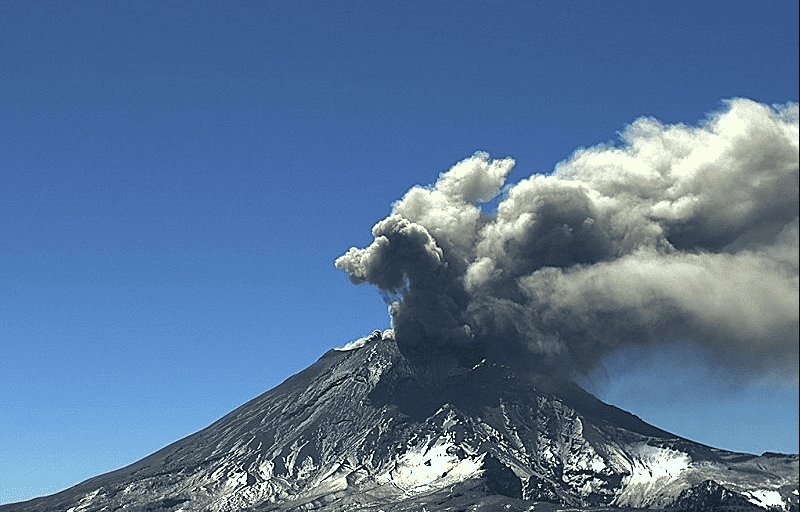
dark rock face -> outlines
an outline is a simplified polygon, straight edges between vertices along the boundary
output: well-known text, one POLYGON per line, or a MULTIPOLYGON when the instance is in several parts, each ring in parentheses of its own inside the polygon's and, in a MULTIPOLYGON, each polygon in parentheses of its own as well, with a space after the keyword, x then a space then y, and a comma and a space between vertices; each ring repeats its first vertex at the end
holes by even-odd
POLYGON ((513 498, 523 498, 521 481, 511 469, 492 456, 484 457, 482 469, 482 477, 486 483, 487 494, 494 495, 501 495, 513 498))
POLYGON ((594 510, 648 508, 703 510, 715 507, 753 507, 797 510, 798 457, 773 453, 759 457, 728 452, 693 443, 652 426, 619 409, 603 403, 570 382, 549 380, 485 361, 468 368, 452 368, 438 372, 422 371, 408 363, 393 341, 374 336, 364 346, 347 351, 330 351, 307 369, 202 430, 126 468, 94 478, 54 495, 0 507, 0 512, 84 512, 109 510, 152 511, 294 511, 520 510, 550 510, 590 507, 594 510))
POLYGON ((746 499, 743 495, 729 490, 712 480, 707 480, 696 486, 683 490, 672 505, 672 508, 688 511, 720 511, 759 510, 760 508, 746 499))

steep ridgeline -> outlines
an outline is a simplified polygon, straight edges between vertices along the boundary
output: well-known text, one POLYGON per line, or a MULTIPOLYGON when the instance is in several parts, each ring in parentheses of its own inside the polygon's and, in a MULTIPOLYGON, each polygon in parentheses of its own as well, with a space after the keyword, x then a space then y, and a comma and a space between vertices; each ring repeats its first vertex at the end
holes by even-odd
POLYGON ((305 370, 199 432, 173 444, 128 467, 89 480, 55 495, 0 507, 1 512, 45 511, 72 512, 105 511, 208 511, 363 510, 367 511, 444 510, 523 510, 668 508, 680 510, 798 510, 798 456, 771 454, 757 456, 728 452, 688 441, 647 424, 635 416, 601 402, 572 383, 551 381, 485 362, 444 376, 423 376, 408 364, 393 341, 376 334, 354 349, 330 351, 305 370))

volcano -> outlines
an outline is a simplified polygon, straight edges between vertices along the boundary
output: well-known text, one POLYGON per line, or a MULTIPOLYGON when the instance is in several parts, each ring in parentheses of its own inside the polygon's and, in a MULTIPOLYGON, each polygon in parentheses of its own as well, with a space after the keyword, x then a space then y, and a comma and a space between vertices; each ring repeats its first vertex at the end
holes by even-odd
POLYGON ((696 443, 647 424, 636 416, 602 402, 570 381, 550 378, 484 360, 472 366, 430 371, 410 364, 392 337, 376 332, 359 343, 327 352, 316 363, 207 427, 127 467, 91 479, 57 494, 0 507, 1 512, 180 511, 397 511, 635 509, 710 510, 798 510, 798 456, 767 453, 760 456, 730 452, 696 443))

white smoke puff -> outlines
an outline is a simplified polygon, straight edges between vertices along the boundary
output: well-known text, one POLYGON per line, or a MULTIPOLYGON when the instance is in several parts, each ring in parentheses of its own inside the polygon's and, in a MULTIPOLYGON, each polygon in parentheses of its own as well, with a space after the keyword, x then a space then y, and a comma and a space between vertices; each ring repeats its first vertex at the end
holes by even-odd
POLYGON ((369 282, 401 296, 391 309, 399 347, 423 360, 426 354, 454 353, 474 358, 484 353, 539 365, 542 371, 590 369, 615 347, 680 338, 703 344, 730 364, 762 369, 772 364, 797 374, 798 210, 798 105, 769 106, 738 98, 697 126, 667 125, 649 117, 636 120, 622 133, 620 146, 601 145, 577 151, 549 176, 533 176, 509 188, 494 217, 485 215, 477 205, 498 196, 514 163, 509 159, 491 161, 484 152, 458 163, 430 188, 415 187, 397 203, 386 222, 392 229, 374 229, 375 242, 365 249, 351 249, 336 265, 348 271, 354 282, 369 282), (401 233, 406 225, 413 235, 401 233))
POLYGON ((424 226, 441 246, 451 248, 457 251, 468 251, 474 244, 481 217, 481 209, 473 205, 456 201, 437 190, 415 187, 408 192, 394 207, 394 214, 410 221, 424 226))
POLYGON ((455 164, 449 171, 442 173, 436 183, 431 187, 414 187, 399 201, 394 205, 393 214, 425 226, 441 245, 452 249, 453 257, 469 253, 474 245, 477 234, 483 220, 479 204, 493 199, 499 194, 509 173, 513 170, 515 164, 513 159, 491 160, 486 152, 478 152, 473 156, 455 164))
POLYGON ((463 160, 441 175, 434 188, 448 197, 466 203, 475 204, 489 202, 498 195, 515 164, 513 159, 491 160, 487 152, 477 152, 473 157, 463 160))
POLYGON ((341 347, 334 348, 334 350, 342 352, 350 351, 355 350, 362 348, 368 344, 372 342, 381 340, 388 339, 385 335, 386 331, 382 331, 377 330, 372 332, 369 336, 363 337, 350 342, 341 347))
POLYGON ((626 144, 623 148, 598 147, 579 151, 570 159, 557 167, 555 175, 560 179, 578 180, 605 196, 620 199, 620 207, 642 210, 666 230, 671 243, 682 248, 700 247, 717 249, 733 243, 749 244, 751 239, 757 245, 774 235, 796 215, 798 134, 797 125, 797 104, 775 109, 743 98, 727 101, 728 110, 712 117, 698 128, 681 125, 665 126, 652 119, 642 119, 633 123, 621 136, 626 144))

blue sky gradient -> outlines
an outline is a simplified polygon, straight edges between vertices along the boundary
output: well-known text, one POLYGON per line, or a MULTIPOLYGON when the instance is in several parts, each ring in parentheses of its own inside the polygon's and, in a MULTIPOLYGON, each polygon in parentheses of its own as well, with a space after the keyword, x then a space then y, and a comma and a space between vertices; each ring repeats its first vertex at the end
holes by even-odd
MULTIPOLYGON (((610 141, 633 119, 644 114, 669 122, 696 122, 734 96, 775 104, 798 100, 798 2, 487 2, 463 2, 0 2, 0 504, 52 492, 134 461, 202 427, 308 365, 328 349, 389 325, 385 305, 374 288, 353 286, 331 262, 345 250, 371 242, 370 228, 411 185, 432 183, 440 172, 479 149, 518 160, 511 181, 549 170, 579 147, 610 141)), ((798 450, 798 382, 739 383, 689 348, 674 345, 655 353, 618 355, 588 381, 600 396, 670 431, 723 448, 753 452, 798 450)))

